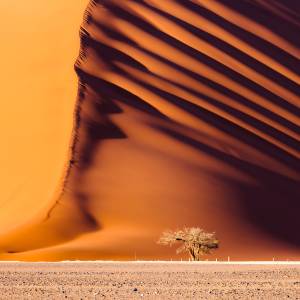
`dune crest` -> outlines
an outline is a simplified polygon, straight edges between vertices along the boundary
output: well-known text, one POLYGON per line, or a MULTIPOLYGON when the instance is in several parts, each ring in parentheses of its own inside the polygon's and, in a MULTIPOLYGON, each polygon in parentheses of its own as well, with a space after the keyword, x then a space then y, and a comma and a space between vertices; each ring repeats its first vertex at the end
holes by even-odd
POLYGON ((146 0, 142 1, 94 0, 88 5, 80 32, 81 48, 75 67, 79 80, 78 97, 75 109, 72 145, 60 196, 53 200, 43 220, 39 224, 35 221, 0 238, 0 258, 32 260, 85 259, 98 259, 169 258, 173 249, 163 249, 155 243, 162 230, 186 226, 201 226, 208 230, 217 232, 222 245, 216 256, 244 259, 300 258, 300 240, 297 232, 299 228, 300 164, 299 45, 298 41, 299 23, 286 2, 265 0, 247 1, 212 1, 146 0))

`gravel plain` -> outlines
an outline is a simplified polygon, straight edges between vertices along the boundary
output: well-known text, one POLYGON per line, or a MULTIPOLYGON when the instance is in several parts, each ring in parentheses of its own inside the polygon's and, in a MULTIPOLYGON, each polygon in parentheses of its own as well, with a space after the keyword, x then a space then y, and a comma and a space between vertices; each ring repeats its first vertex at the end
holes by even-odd
POLYGON ((139 299, 143 298, 148 299, 300 299, 300 265, 295 263, 285 264, 244 264, 173 262, 71 262, 49 263, 35 263, 1 262, 0 267, 0 299, 139 299))

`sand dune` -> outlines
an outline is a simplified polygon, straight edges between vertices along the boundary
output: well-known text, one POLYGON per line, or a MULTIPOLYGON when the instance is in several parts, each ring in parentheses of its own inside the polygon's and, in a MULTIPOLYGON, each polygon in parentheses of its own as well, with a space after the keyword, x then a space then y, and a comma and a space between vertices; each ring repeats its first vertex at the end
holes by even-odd
MULTIPOLYGON (((43 177, 39 187, 48 192, 47 197, 31 194, 31 200, 21 214, 23 223, 13 230, 4 222, 0 244, 0 258, 32 260, 87 259, 132 259, 137 256, 141 259, 170 258, 174 249, 163 249, 155 243, 162 229, 185 226, 200 226, 218 233, 221 243, 217 256, 244 259, 300 258, 299 220, 300 172, 300 131, 298 11, 290 6, 288 1, 257 0, 253 1, 151 0, 138 1, 94 0, 88 5, 80 33, 81 49, 75 67, 79 80, 77 102, 67 101, 68 111, 74 110, 74 124, 69 155, 66 160, 66 151, 53 156, 62 176, 58 193, 49 200, 49 189, 58 186, 43 177), (63 162, 67 167, 62 171, 63 162)), ((67 149, 70 131, 66 130, 61 140, 63 149, 67 149)), ((7 216, 17 206, 10 206, 0 213, 7 216)), ((70 115, 59 126, 71 126, 70 115)), ((39 164, 43 171, 47 163, 53 167, 53 161, 44 159, 45 164, 39 164)), ((51 119, 48 124, 56 123, 51 119)))

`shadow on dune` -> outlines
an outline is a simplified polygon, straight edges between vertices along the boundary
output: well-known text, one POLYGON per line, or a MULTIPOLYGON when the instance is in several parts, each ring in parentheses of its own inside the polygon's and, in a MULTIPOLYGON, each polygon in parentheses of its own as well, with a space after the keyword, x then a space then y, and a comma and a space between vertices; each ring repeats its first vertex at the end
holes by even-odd
MULTIPOLYGON (((255 179, 259 184, 253 187, 224 176, 224 181, 236 188, 239 200, 238 205, 243 208, 245 218, 272 236, 300 247, 300 238, 297 231, 300 227, 298 214, 300 207, 300 182, 286 176, 253 163, 237 158, 201 141, 193 139, 186 134, 169 128, 167 124, 174 124, 183 130, 187 130, 184 126, 174 121, 156 107, 132 92, 94 74, 86 62, 90 59, 88 50, 92 50, 105 65, 107 71, 121 75, 194 117, 223 132, 259 152, 267 155, 298 174, 300 169, 299 157, 218 114, 190 101, 148 83, 124 70, 120 65, 125 65, 134 70, 147 74, 187 92, 269 136, 296 152, 300 151, 299 140, 261 120, 254 115, 245 113, 212 97, 170 79, 164 78, 151 71, 144 62, 96 38, 90 33, 89 28, 100 32, 110 39, 131 46, 161 63, 214 90, 240 104, 262 115, 296 134, 300 133, 299 125, 265 106, 252 100, 249 96, 238 93, 233 89, 181 65, 180 61, 175 62, 145 47, 109 24, 104 24, 92 15, 99 9, 106 8, 115 18, 124 20, 186 55, 205 65, 258 95, 274 105, 287 111, 296 117, 300 115, 300 108, 279 95, 218 61, 158 28, 142 17, 114 1, 98 1, 92 0, 85 15, 85 22, 81 31, 81 51, 75 66, 79 79, 79 89, 75 115, 71 153, 61 195, 49 210, 46 218, 41 224, 20 230, 5 240, 6 246, 0 246, 3 251, 14 253, 52 246, 65 242, 85 233, 101 229, 100 221, 95 218, 91 209, 89 195, 83 188, 83 178, 85 174, 94 163, 94 156, 105 139, 125 139, 129 136, 110 119, 111 114, 124 114, 119 104, 123 103, 165 124, 151 127, 185 145, 192 147, 201 153, 207 154, 255 179), (20 234, 24 236, 32 233, 32 239, 19 246, 20 234), (66 223, 70 224, 70 228, 65 228, 66 223), (44 238, 46 233, 52 238, 44 238)), ((132 0, 148 9, 218 49, 293 93, 300 95, 299 86, 285 76, 228 43, 191 24, 172 15, 172 11, 166 12, 152 6, 143 1, 132 0)), ((172 0, 177 4, 220 26, 241 40, 278 61, 295 73, 299 73, 299 61, 284 50, 236 25, 192 1, 172 0)), ((281 18, 255 2, 226 0, 222 3, 274 31, 296 45, 298 41, 298 27, 292 22, 281 18)), ((276 0, 277 5, 285 5, 283 2, 276 0)), ((97 62, 93 62, 93 67, 97 69, 97 62)))
MULTIPOLYGON (((184 1, 184 8, 185 7, 194 12, 220 26, 241 40, 246 42, 250 45, 266 54, 267 55, 274 58, 279 61, 290 69, 297 73, 299 73, 297 58, 287 53, 284 48, 280 48, 263 38, 248 31, 242 25, 238 26, 232 23, 221 16, 223 13, 217 14, 191 1, 184 1)), ((280 17, 273 14, 269 11, 265 10, 262 11, 262 6, 258 5, 254 5, 254 1, 248 1, 248 4, 245 0, 240 1, 230 0, 226 0, 221 2, 224 5, 231 8, 239 13, 248 17, 255 22, 261 23, 265 26, 270 28, 270 30, 282 35, 285 39, 288 35, 291 39, 293 44, 299 43, 296 32, 298 31, 297 26, 287 20, 283 21, 280 17)), ((183 4, 183 1, 176 0, 178 4, 183 4)), ((251 62, 251 57, 248 56, 249 62, 251 62)))
MULTIPOLYGON (((125 41, 129 44, 158 60, 185 74, 190 77, 237 101, 259 112, 277 122, 300 134, 300 126, 294 123, 260 105, 222 85, 188 69, 175 62, 148 50, 139 45, 135 44, 132 40, 111 29, 108 30, 105 25, 97 23, 97 21, 92 22, 102 31, 113 39, 120 41, 125 41)), ((206 56, 198 51, 188 46, 158 30, 147 22, 138 18, 119 8, 112 7, 118 12, 114 12, 118 17, 122 17, 131 23, 136 24, 147 32, 172 45, 192 57, 223 73, 234 74, 232 70, 206 56)), ((287 101, 271 93, 265 89, 246 78, 236 74, 237 78, 233 77, 234 80, 248 87, 264 97, 278 105, 283 107, 295 115, 300 114, 300 109, 287 101)), ((264 75, 264 70, 269 69, 265 72, 270 72, 274 75, 269 75, 272 78, 276 77, 276 83, 285 85, 293 91, 299 94, 299 87, 294 83, 282 75, 266 67, 249 56, 247 56, 248 64, 257 71, 261 71, 264 75)), ((240 59, 241 56, 245 56, 245 54, 237 49, 221 41, 217 41, 223 44, 222 51, 227 52, 226 47, 231 47, 229 53, 238 52, 237 58, 240 59)), ((109 63, 115 64, 118 60, 134 67, 130 62, 133 58, 129 57, 126 63, 119 57, 109 63)), ((291 65, 296 66, 300 64, 295 59, 291 65)), ((193 28, 193 33, 197 32, 201 32, 201 29, 193 28)), ((179 20, 169 15, 168 18, 176 19, 175 24, 179 20)), ((98 54, 101 58, 103 53, 99 50, 98 54)), ((98 43, 95 41, 91 41, 86 43, 98 43)), ((147 71, 145 66, 141 66, 145 71, 147 71)), ((217 42, 216 47, 221 48, 217 42)), ((285 52, 285 57, 289 55, 285 52)), ((124 56, 124 52, 120 55, 124 56)), ((186 26, 191 26, 186 23, 186 26)), ((210 37, 216 40, 213 36, 210 37)), ((203 39, 202 32, 201 37, 203 39)), ((97 51, 97 47, 94 49, 97 51)), ((186 87, 181 87, 186 89, 186 87)))
POLYGON ((223 180, 236 187, 236 189, 245 215, 254 225, 259 226, 266 230, 273 236, 287 241, 300 247, 300 236, 295 233, 300 226, 300 221, 298 217, 300 193, 299 186, 300 182, 264 168, 237 158, 231 155, 225 153, 206 144, 167 128, 158 128, 174 138, 197 149, 197 150, 205 153, 247 174, 256 179, 259 184, 251 187, 240 182, 224 177, 223 180))
POLYGON ((297 37, 299 30, 299 21, 300 7, 298 1, 290 0, 274 0, 270 1, 266 0, 260 1, 255 0, 253 1, 246 1, 224 0, 222 3, 234 10, 263 25, 288 40, 292 43, 299 46, 299 40, 297 37), (281 10, 284 14, 277 14, 281 10), (286 18, 282 19, 285 14, 286 18), (270 5, 261 5, 264 4, 269 4, 270 5))
MULTIPOLYGON (((102 4, 108 9, 117 17, 125 20, 134 25, 153 36, 180 50, 183 53, 201 62, 222 74, 224 74, 229 78, 243 86, 248 88, 271 102, 288 110, 294 114, 300 114, 300 109, 277 95, 271 92, 262 86, 233 70, 233 68, 229 68, 213 59, 201 52, 189 46, 175 38, 157 29, 157 28, 141 18, 133 14, 110 2, 106 2, 102 4)), ((286 79, 275 82, 278 84, 288 82, 289 88, 291 88, 299 93, 298 85, 286 79)), ((171 15, 167 15, 167 17, 173 20, 177 24, 182 27, 182 22, 186 26, 192 27, 185 22, 180 21, 171 15)), ((193 28, 193 33, 198 32, 202 39, 203 31, 197 28, 193 28)), ((299 66, 299 62, 294 59, 289 68, 293 68, 293 66, 299 66)), ((188 7, 191 5, 190 1, 184 1, 184 6, 188 7)), ((255 47, 265 42, 260 40, 255 42, 255 47)), ((217 47, 220 47, 222 51, 226 52, 226 48, 218 44, 217 47)), ((163 13, 156 9, 155 12, 162 14, 166 17, 166 13, 163 13)), ((289 55, 285 53, 284 63, 289 55)), ((206 11, 204 14, 205 18, 210 13, 206 11)), ((271 73, 276 74, 280 77, 281 75, 275 72, 271 73)), ((265 66, 261 64, 260 70, 265 66)), ((228 47, 231 45, 223 43, 228 47)), ((238 48, 234 50, 238 53, 238 48)), ((143 5, 148 7, 148 5, 144 4, 143 5)), ((258 69, 256 65, 256 72, 258 69)), ((151 6, 150 9, 154 10, 151 6)))
MULTIPOLYGON (((295 237, 295 229, 299 227, 296 214, 299 209, 299 182, 278 173, 268 170, 257 165, 236 158, 198 141, 193 140, 187 136, 171 130, 164 126, 157 129, 185 144, 189 145, 222 161, 234 167, 256 179, 260 184, 255 187, 247 186, 237 181, 233 183, 239 192, 240 204, 244 208, 245 216, 257 226, 274 236, 300 246, 300 240, 295 237)), ((300 168, 299 158, 240 126, 202 107, 156 87, 124 71, 118 64, 121 63, 143 72, 159 78, 157 74, 153 73, 140 61, 123 52, 94 39, 90 36, 85 36, 84 44, 91 49, 109 66, 110 70, 128 78, 139 85, 194 116, 202 120, 276 160, 297 172, 300 168)), ((231 69, 204 54, 162 31, 146 20, 114 2, 106 1, 98 1, 101 5, 117 18, 122 19, 140 28, 145 32, 172 46, 183 53, 201 62, 243 86, 253 91, 260 96, 274 104, 287 110, 296 116, 300 113, 300 109, 288 101, 250 79, 231 69)), ((300 133, 300 126, 262 105, 252 102, 251 99, 237 93, 229 88, 181 66, 179 62, 175 62, 148 50, 131 39, 125 34, 94 19, 92 12, 89 17, 89 25, 94 27, 111 39, 131 46, 198 81, 229 97, 235 101, 251 108, 298 134, 300 133)), ((299 95, 299 88, 296 83, 236 48, 199 28, 193 26, 187 22, 148 4, 143 1, 134 1, 173 22, 199 38, 207 42, 261 74, 294 93, 299 95)), ((208 10, 190 1, 174 1, 179 4, 224 28, 240 39, 266 54, 278 60, 289 69, 298 73, 298 62, 296 58, 266 40, 239 27, 208 10)), ((111 102, 119 101, 168 122, 174 123, 153 106, 126 90, 112 83, 79 70, 77 74, 100 96, 111 102)), ((192 90, 175 82, 168 81, 174 85, 189 92, 241 120, 298 152, 300 148, 298 140, 251 115, 246 114, 209 96, 192 90)), ((274 23, 280 23, 281 18, 269 12, 266 15, 262 12, 263 8, 259 8, 259 20, 253 16, 256 6, 248 3, 235 5, 233 1, 224 1, 226 5, 269 27, 285 37, 289 30, 288 37, 290 41, 296 43, 295 26, 286 20, 286 27, 278 30, 265 21, 274 18, 274 23), (251 10, 247 10, 251 5, 251 10)))

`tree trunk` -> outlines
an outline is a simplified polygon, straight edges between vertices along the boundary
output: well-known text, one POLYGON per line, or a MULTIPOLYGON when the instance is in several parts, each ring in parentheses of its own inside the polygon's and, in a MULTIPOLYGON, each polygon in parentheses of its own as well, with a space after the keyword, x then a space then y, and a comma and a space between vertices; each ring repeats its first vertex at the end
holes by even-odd
POLYGON ((195 261, 196 259, 195 254, 192 248, 190 248, 189 251, 190 256, 192 261, 195 261))
POLYGON ((198 247, 194 249, 195 261, 200 261, 200 248, 198 247))

